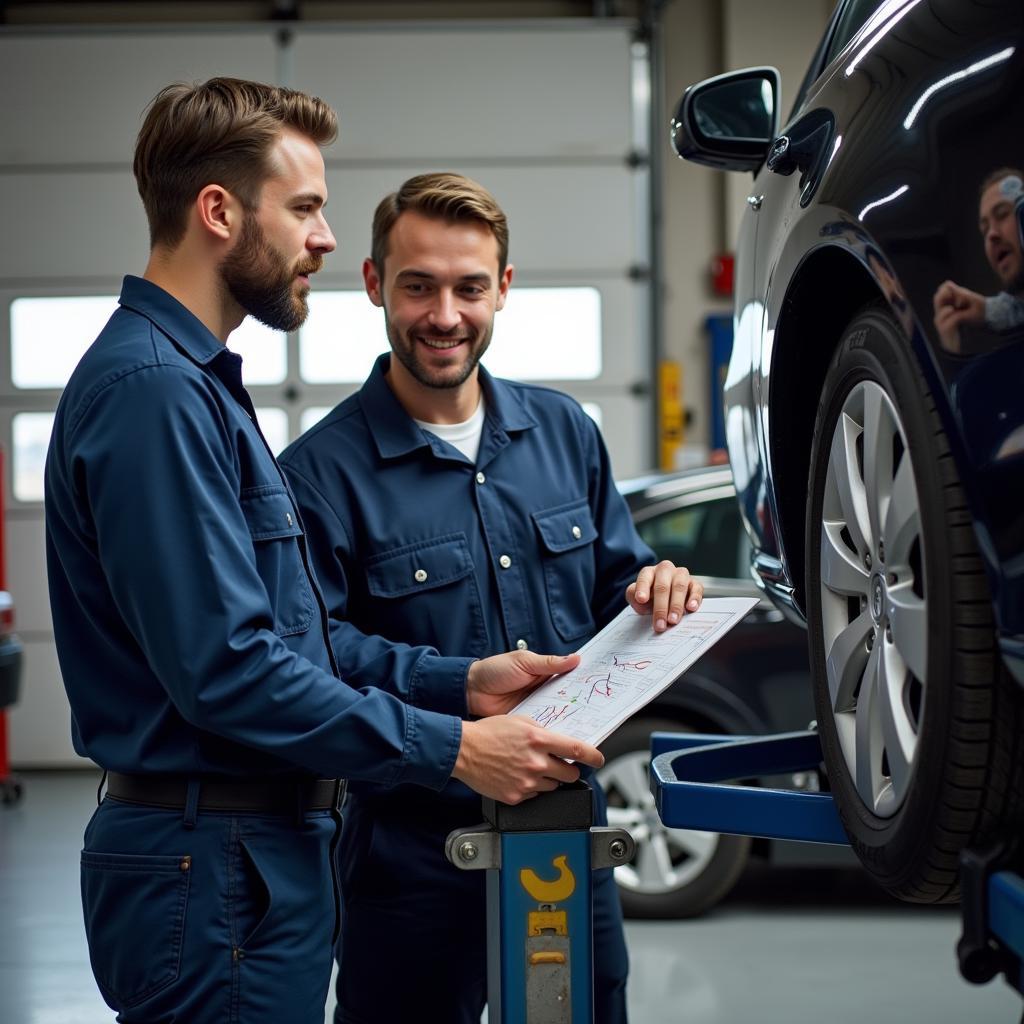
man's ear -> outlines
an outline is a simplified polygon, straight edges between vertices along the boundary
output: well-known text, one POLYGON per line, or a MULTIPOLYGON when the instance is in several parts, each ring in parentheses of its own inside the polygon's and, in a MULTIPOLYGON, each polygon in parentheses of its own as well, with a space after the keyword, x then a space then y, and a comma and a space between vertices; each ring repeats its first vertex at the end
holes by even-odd
POLYGON ((508 264, 502 274, 498 284, 498 295, 495 309, 500 310, 504 307, 507 296, 514 274, 514 265, 508 264))
POLYGON ((362 270, 365 290, 372 303, 379 307, 383 307, 382 282, 382 276, 372 259, 366 258, 363 263, 362 270))
POLYGON ((242 219, 242 211, 238 200, 222 186, 212 184, 204 187, 197 196, 194 208, 200 227, 222 241, 229 241, 233 232, 242 219))

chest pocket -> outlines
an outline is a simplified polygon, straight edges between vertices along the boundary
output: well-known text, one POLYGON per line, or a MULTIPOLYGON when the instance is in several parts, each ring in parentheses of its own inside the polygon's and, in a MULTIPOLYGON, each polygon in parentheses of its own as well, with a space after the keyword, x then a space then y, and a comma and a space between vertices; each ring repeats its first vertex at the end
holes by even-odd
POLYGON ((368 588, 371 595, 380 598, 398 598, 447 586, 470 575, 474 569, 474 564, 465 535, 461 533, 439 537, 429 541, 408 545, 372 556, 365 564, 368 588))
POLYGON ((263 485, 242 490, 240 502, 253 544, 258 572, 265 586, 273 614, 273 630, 279 637, 301 633, 309 628, 314 612, 314 601, 299 545, 299 539, 302 535, 291 501, 285 489, 275 485, 263 485))
POLYGON ((388 636, 398 637, 408 643, 435 646, 442 654, 469 655, 482 648, 487 635, 471 551, 465 533, 458 532, 375 554, 364 565, 369 596, 382 601, 371 612, 376 631, 388 636))
POLYGON ((593 634, 595 626, 591 611, 591 599, 595 584, 596 571, 593 545, 598 536, 590 509, 585 499, 532 513, 532 517, 540 538, 550 617, 557 632, 564 641, 571 641, 593 634))

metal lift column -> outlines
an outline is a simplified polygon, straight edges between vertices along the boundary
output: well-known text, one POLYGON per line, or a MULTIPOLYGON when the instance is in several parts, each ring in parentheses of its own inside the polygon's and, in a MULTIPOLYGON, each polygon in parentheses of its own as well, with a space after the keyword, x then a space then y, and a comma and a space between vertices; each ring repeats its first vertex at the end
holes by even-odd
POLYGON ((578 781, 511 807, 486 798, 483 802, 485 824, 452 832, 445 843, 448 860, 463 870, 487 869, 488 965, 488 1018, 491 1024, 593 1024, 592 904, 591 870, 622 864, 632 858, 636 844, 626 830, 593 826, 593 794, 587 783, 578 781))

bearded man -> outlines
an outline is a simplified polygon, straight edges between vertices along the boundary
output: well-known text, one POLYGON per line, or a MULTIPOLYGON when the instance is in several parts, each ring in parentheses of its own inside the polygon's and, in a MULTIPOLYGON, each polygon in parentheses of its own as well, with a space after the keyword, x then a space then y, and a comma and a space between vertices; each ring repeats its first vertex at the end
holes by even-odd
POLYGON ((81 861, 82 895, 91 964, 102 995, 123 1022, 162 1021, 322 1024, 339 916, 335 857, 344 777, 439 790, 453 777, 494 798, 514 803, 580 774, 566 759, 600 765, 596 749, 504 713, 542 678, 579 660, 520 652, 482 661, 362 637, 342 681, 330 644, 325 606, 310 566, 300 515, 242 384, 241 361, 224 343, 248 313, 277 330, 294 330, 305 320, 311 276, 336 244, 323 212, 327 197, 322 149, 336 134, 336 115, 323 101, 296 91, 219 77, 197 86, 171 85, 152 101, 137 142, 134 169, 150 226, 151 254, 143 277, 126 277, 118 308, 75 370, 59 402, 46 467, 46 537, 50 598, 59 661, 71 708, 75 749, 107 771, 107 792, 87 826, 81 861))

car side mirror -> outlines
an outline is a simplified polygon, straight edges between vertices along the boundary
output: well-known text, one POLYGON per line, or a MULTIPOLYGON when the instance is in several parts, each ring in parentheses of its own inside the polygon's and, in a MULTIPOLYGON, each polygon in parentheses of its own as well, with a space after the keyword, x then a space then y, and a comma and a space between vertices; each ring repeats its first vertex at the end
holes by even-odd
POLYGON ((755 170, 764 162, 770 146, 778 131, 778 102, 780 91, 780 73, 770 66, 734 71, 705 80, 686 88, 671 124, 671 137, 674 149, 680 158, 725 170, 755 170))

